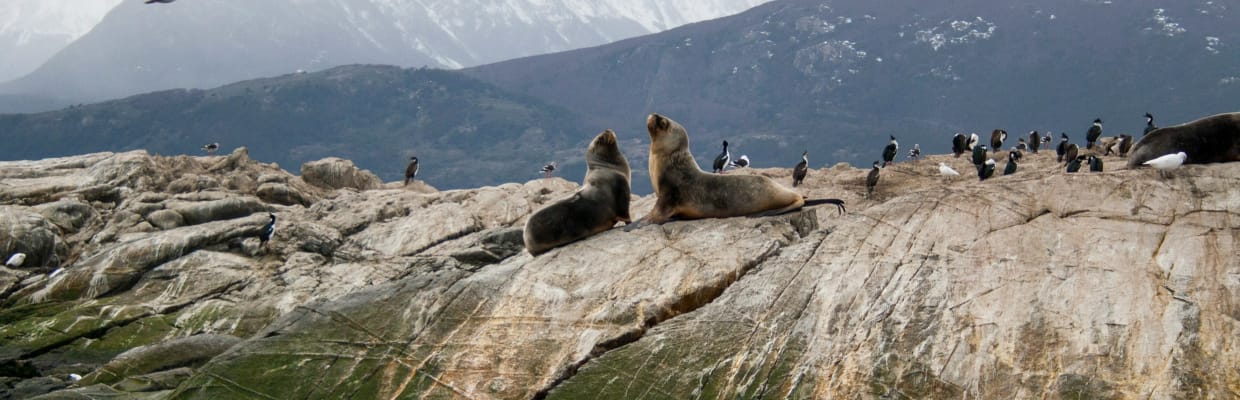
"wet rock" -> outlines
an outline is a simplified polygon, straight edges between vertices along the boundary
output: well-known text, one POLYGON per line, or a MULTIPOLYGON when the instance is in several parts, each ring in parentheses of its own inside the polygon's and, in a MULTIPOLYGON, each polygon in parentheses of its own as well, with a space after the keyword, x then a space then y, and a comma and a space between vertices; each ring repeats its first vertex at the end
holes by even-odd
POLYGON ((238 338, 226 335, 205 334, 170 340, 156 344, 138 347, 121 354, 97 370, 83 377, 76 385, 87 386, 98 383, 111 384, 126 378, 182 367, 196 367, 240 342, 238 338))

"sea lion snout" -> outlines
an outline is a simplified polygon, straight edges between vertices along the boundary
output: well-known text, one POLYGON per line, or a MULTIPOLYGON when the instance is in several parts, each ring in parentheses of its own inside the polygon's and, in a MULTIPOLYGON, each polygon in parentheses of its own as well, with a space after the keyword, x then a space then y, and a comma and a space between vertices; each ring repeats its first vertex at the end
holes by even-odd
POLYGON ((647 126, 649 133, 653 136, 657 132, 665 130, 670 126, 667 118, 656 113, 649 114, 647 121, 647 126))
POLYGON ((596 143, 602 145, 613 145, 617 143, 617 137, 614 131, 610 129, 607 129, 599 135, 595 140, 596 143))

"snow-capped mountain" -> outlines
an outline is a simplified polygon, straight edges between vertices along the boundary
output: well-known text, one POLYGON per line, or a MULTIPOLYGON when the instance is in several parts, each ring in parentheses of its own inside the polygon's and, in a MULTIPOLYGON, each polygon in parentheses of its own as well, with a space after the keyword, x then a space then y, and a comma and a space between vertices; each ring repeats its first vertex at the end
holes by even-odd
POLYGON ((0 87, 0 93, 41 95, 80 100, 101 99, 175 87, 211 87, 235 81, 302 70, 314 71, 342 64, 367 63, 458 68, 538 54, 592 46, 743 11, 768 0, 270 0, 195 0, 149 5, 133 0, 119 5, 91 31, 29 75, 0 87))
POLYGON ((54 54, 89 31, 114 7, 119 4, 121 0, 0 0, 0 82, 11 80, 31 72, 54 54))

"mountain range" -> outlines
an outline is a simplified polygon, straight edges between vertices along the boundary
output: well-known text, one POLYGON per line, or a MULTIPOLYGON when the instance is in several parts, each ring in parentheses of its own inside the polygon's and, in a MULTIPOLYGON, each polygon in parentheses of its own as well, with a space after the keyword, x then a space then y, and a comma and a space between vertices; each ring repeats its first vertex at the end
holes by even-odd
POLYGON ((1034 4, 969 0, 938 5, 909 0, 886 2, 777 0, 735 15, 595 47, 483 65, 455 72, 366 66, 256 80, 206 91, 170 91, 44 114, 0 117, 0 135, 40 143, 0 148, 0 159, 37 158, 93 151, 144 148, 167 154, 186 152, 226 134, 227 145, 248 145, 262 158, 292 167, 325 155, 345 156, 389 180, 398 179, 405 155, 433 153, 438 160, 423 162, 427 182, 444 189, 529 179, 543 162, 561 159, 565 178, 579 179, 584 168, 579 159, 586 139, 605 128, 616 129, 632 167, 634 192, 647 193, 644 117, 649 111, 666 114, 689 128, 692 151, 702 163, 718 154, 720 140, 729 140, 733 157, 746 153, 756 167, 791 167, 807 149, 814 168, 842 161, 865 166, 878 158, 890 135, 899 138, 901 155, 916 142, 926 153, 946 153, 953 132, 986 134, 997 127, 1022 136, 1031 130, 1065 132, 1079 143, 1095 117, 1104 120, 1104 135, 1141 132, 1144 112, 1153 112, 1159 125, 1169 125, 1220 112, 1236 111, 1240 93, 1240 34, 1229 26, 1239 17, 1235 8, 1210 0, 1166 4, 1150 0, 1124 2, 1056 0, 1034 4), (416 97, 433 87, 439 98, 416 97), (432 114, 416 109, 439 103, 432 114))
POLYGON ((67 0, 7 0, 0 3, 0 69, 0 83, 25 75, 32 71, 57 52, 86 33, 103 18, 106 13, 118 4, 121 0, 93 0, 89 1, 67 0))
POLYGON ((316 71, 340 65, 373 63, 415 67, 458 68, 526 56, 601 44, 628 37, 656 32, 691 22, 733 14, 768 0, 555 0, 551 1, 529 0, 198 0, 149 5, 130 0, 116 7, 91 30, 28 75, 0 86, 0 94, 36 96, 77 103, 174 88, 207 88, 243 80, 299 71, 316 71))

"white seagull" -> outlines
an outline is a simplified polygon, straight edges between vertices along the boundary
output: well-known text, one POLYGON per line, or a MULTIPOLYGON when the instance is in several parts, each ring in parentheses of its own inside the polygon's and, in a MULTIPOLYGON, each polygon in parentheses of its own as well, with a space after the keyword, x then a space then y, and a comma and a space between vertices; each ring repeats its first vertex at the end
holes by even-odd
POLYGON ((1165 179, 1169 171, 1180 167, 1185 161, 1187 156, 1185 152, 1179 152, 1177 153, 1164 155, 1147 161, 1142 163, 1160 171, 1159 172, 1165 179))
POLYGON ((27 256, 26 254, 20 252, 16 252, 10 256, 5 263, 5 266, 10 267, 16 268, 21 266, 24 262, 27 256))
POLYGON ((959 176, 960 174, 956 171, 941 161, 939 164, 939 169, 940 175, 945 176, 959 176))

